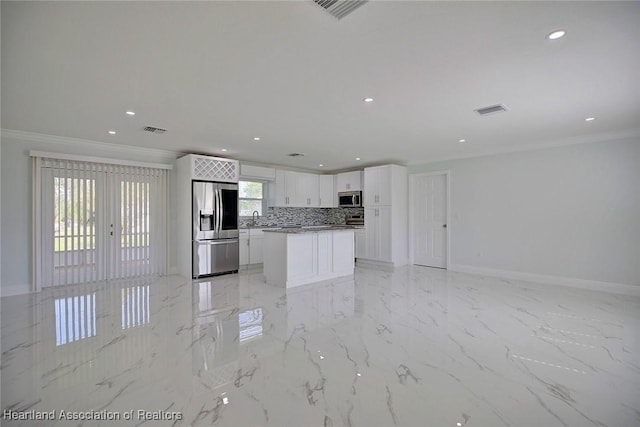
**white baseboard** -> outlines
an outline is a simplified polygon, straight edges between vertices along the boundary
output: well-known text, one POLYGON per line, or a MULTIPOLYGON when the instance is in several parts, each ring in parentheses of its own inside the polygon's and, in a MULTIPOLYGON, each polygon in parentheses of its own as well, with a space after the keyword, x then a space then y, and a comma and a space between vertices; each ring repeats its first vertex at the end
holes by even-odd
POLYGON ((6 287, 0 287, 0 297, 5 297, 19 295, 27 294, 32 292, 31 285, 29 284, 24 284, 22 285, 17 285, 6 287))
POLYGON ((596 291, 601 291, 619 294, 635 296, 640 296, 640 285, 635 285, 606 282, 546 275, 506 270, 488 268, 465 265, 453 264, 449 264, 448 269, 450 271, 474 274, 515 280, 519 280, 552 285, 557 285, 596 291))

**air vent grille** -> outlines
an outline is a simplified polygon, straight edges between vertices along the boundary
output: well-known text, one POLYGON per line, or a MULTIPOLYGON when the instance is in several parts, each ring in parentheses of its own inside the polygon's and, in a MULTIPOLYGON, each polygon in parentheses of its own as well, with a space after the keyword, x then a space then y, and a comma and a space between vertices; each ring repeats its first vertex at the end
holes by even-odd
POLYGON ((315 3, 324 9, 330 14, 336 18, 340 19, 349 14, 362 5, 368 1, 366 0, 313 0, 315 3))
POLYGON ((158 134, 162 134, 166 132, 167 130, 165 129, 151 126, 147 126, 142 129, 145 131, 158 134))
POLYGON ((507 111, 507 109, 504 105, 498 104, 499 105, 495 105, 481 108, 474 110, 474 111, 480 115, 486 115, 498 113, 507 111))
POLYGON ((301 153, 291 153, 289 154, 288 155, 288 156, 293 157, 301 157, 305 155, 301 153))

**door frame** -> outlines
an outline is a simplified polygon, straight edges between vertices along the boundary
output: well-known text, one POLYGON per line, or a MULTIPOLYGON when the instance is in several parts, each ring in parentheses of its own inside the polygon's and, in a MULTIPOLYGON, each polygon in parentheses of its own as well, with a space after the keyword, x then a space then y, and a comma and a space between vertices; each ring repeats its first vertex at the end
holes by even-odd
POLYGON ((443 170, 413 174, 409 174, 409 259, 410 265, 414 265, 414 249, 413 238, 415 230, 414 205, 414 193, 416 186, 416 178, 419 177, 443 175, 445 176, 446 184, 446 222, 447 226, 446 233, 446 258, 445 269, 449 270, 451 255, 451 230, 452 226, 451 222, 450 191, 451 184, 450 183, 450 171, 449 169, 443 170))

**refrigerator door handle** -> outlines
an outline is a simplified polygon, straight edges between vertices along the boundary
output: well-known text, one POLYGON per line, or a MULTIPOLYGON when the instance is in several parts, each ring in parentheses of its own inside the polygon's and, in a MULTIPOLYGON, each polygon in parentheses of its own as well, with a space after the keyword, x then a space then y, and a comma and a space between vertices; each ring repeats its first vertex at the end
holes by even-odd
POLYGON ((217 245, 226 244, 237 243, 240 241, 237 239, 222 239, 220 240, 203 240, 197 241, 195 242, 199 245, 217 245))
POLYGON ((214 207, 215 205, 216 214, 214 222, 214 228, 216 235, 216 239, 218 236, 217 237, 218 229, 218 225, 220 214, 218 202, 218 190, 219 189, 215 188, 213 193, 214 207))
POLYGON ((222 228, 223 212, 223 207, 221 190, 220 189, 216 189, 216 197, 218 205, 218 218, 217 231, 219 234, 222 228))

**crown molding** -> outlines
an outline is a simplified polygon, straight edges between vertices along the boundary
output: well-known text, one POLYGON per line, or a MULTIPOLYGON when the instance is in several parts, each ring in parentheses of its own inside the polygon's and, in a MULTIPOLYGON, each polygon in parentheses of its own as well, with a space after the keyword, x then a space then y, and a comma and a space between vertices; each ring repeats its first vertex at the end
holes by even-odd
POLYGON ((93 146, 102 148, 107 147, 115 151, 120 151, 137 152, 143 154, 152 154, 170 157, 173 159, 177 158, 179 151, 173 151, 147 148, 129 145, 125 145, 75 138, 24 131, 1 128, 0 134, 3 138, 7 137, 27 142, 32 142, 62 144, 81 144, 87 146, 93 146))

